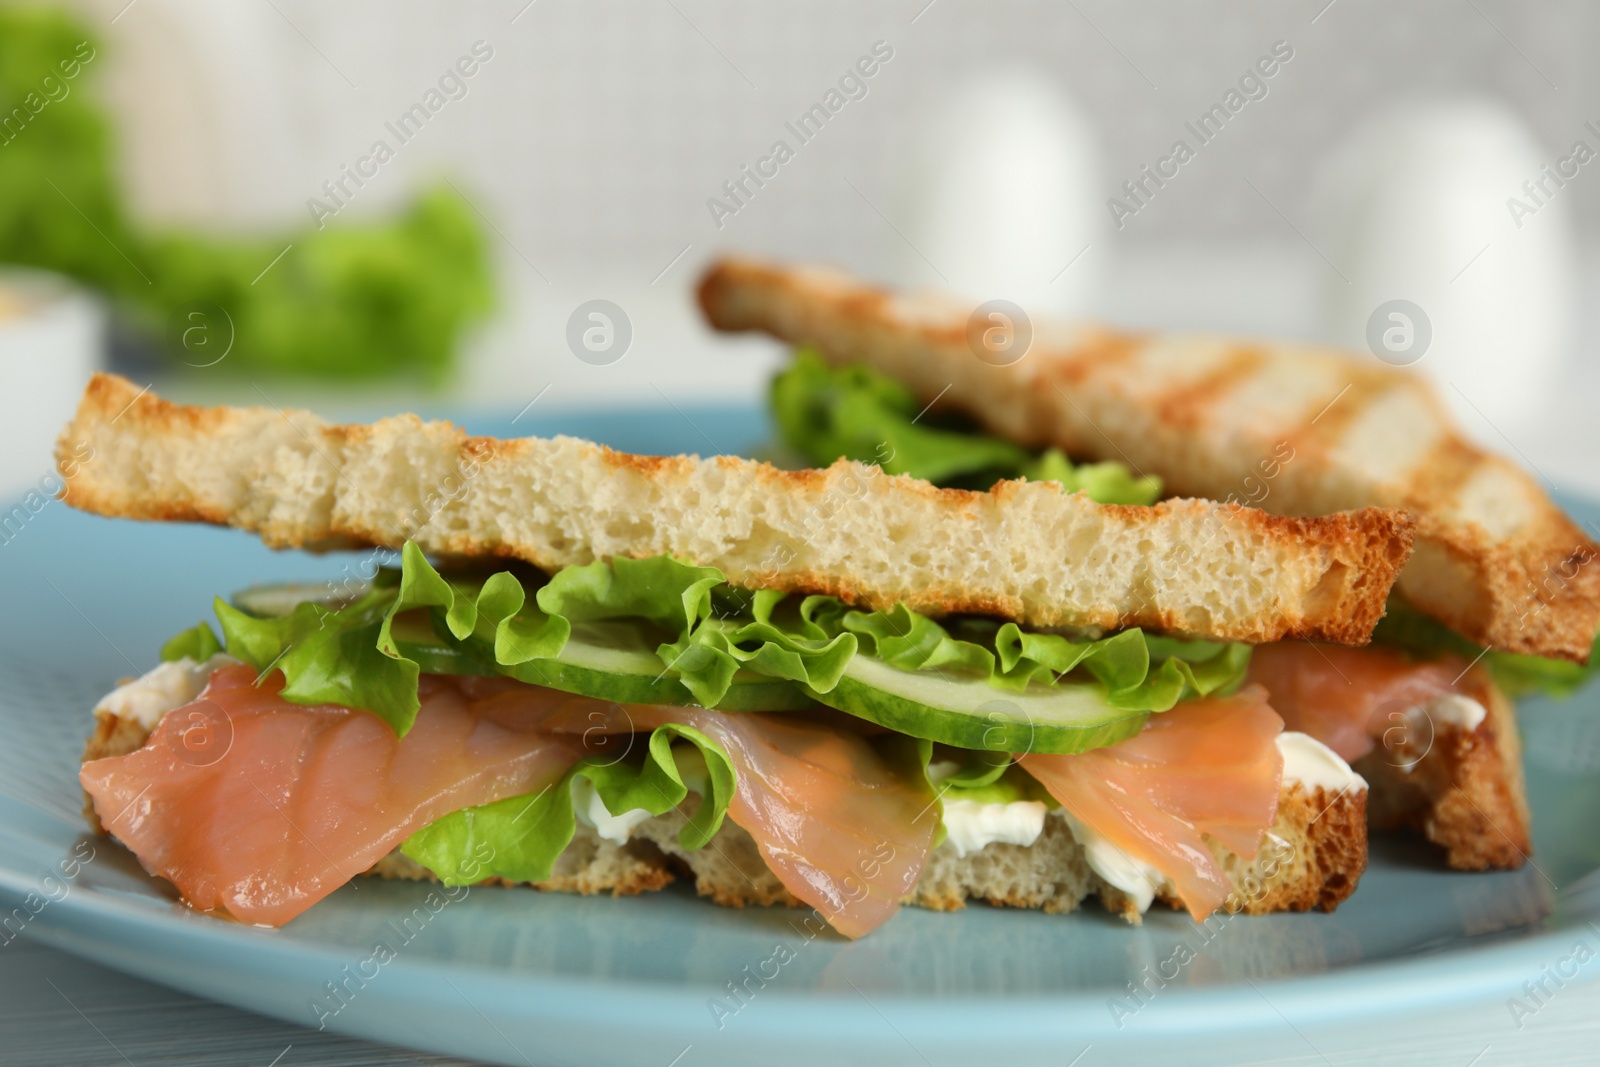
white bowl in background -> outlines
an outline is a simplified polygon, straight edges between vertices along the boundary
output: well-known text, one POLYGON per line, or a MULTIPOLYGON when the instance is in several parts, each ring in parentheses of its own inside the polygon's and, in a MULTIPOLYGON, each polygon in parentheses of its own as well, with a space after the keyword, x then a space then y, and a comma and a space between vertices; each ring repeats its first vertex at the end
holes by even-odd
POLYGON ((101 300, 60 277, 33 271, 0 270, 0 500, 33 499, 31 492, 50 497, 61 489, 53 457, 54 440, 75 408, 88 377, 104 364, 105 312, 101 300))

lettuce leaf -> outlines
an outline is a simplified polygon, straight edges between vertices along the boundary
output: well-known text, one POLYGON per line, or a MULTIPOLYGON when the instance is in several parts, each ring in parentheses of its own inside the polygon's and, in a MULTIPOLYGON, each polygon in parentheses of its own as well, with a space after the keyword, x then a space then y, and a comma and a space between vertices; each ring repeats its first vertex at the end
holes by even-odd
POLYGON ((969 478, 990 482, 1022 468, 1031 458, 1025 450, 999 439, 940 430, 917 419, 920 407, 909 390, 896 381, 860 365, 832 370, 812 349, 801 348, 792 365, 775 379, 769 394, 774 417, 786 442, 815 464, 823 467, 841 456, 879 465, 889 474, 906 474, 943 484, 969 478))
MULTIPOLYGON (((220 600, 215 605, 229 653, 260 671, 283 670, 285 699, 298 703, 333 703, 374 711, 404 737, 416 717, 419 665, 414 632, 409 645, 398 637, 400 624, 422 610, 431 620, 432 636, 474 669, 522 676, 526 664, 537 680, 539 663, 559 657, 577 623, 626 627, 627 645, 657 648, 662 674, 679 676, 690 695, 707 707, 717 706, 740 670, 831 687, 857 648, 853 637, 801 640, 773 625, 768 617, 779 596, 755 594, 752 614, 713 618, 712 591, 726 588, 722 573, 663 556, 642 560, 620 559, 563 569, 531 597, 520 579, 508 570, 484 577, 446 579, 428 561, 418 546, 409 542, 402 549, 400 569, 382 569, 364 594, 344 606, 304 600, 284 615, 255 614, 220 600)), ((198 631, 187 631, 168 643, 177 653, 201 647, 198 631)))
POLYGON ((639 560, 623 557, 562 569, 535 596, 541 610, 576 623, 638 617, 682 636, 712 614, 711 590, 725 584, 725 577, 717 568, 692 566, 666 555, 639 560))
POLYGON ((836 623, 842 631, 856 634, 867 652, 891 666, 906 670, 935 670, 945 668, 993 676, 996 658, 994 652, 976 643, 955 638, 937 622, 898 604, 888 612, 863 612, 837 604, 825 612, 816 612, 823 626, 836 623))
POLYGON ((741 668, 760 674, 802 683, 823 692, 831 690, 858 649, 858 640, 851 634, 823 635, 798 618, 787 619, 787 626, 775 620, 772 613, 787 601, 784 593, 761 589, 749 596, 747 620, 740 613, 709 619, 677 641, 662 645, 657 654, 681 675, 683 682, 706 708, 719 704, 735 672, 741 668))
POLYGON ((1512 698, 1535 693, 1559 699, 1569 697, 1588 684, 1600 667, 1600 634, 1596 637, 1587 665, 1529 655, 1484 649, 1423 613, 1397 595, 1389 601, 1386 614, 1374 630, 1373 640, 1425 655, 1453 654, 1474 662, 1481 660, 1501 688, 1512 698))
POLYGON ((1535 693, 1559 699, 1568 698, 1590 683, 1600 665, 1600 635, 1596 636, 1587 665, 1581 665, 1567 661, 1516 653, 1492 651, 1485 657, 1490 671, 1503 690, 1513 697, 1535 693))
POLYGON ((1018 476, 1031 480, 1060 482, 1066 492, 1085 491, 1093 501, 1104 504, 1149 505, 1157 502, 1163 490, 1160 477, 1149 475, 1136 477, 1124 463, 1112 461, 1074 466, 1060 449, 1051 448, 1023 467, 1018 476))
POLYGON ((409 541, 403 548, 401 570, 381 569, 366 592, 342 609, 311 601, 299 603, 287 616, 252 615, 218 598, 214 605, 229 653, 260 671, 281 670, 286 681, 280 695, 289 702, 305 704, 329 703, 372 711, 403 736, 409 731, 419 707, 418 691, 419 663, 404 654, 392 631, 398 615, 419 608, 430 609, 448 633, 459 639, 486 629, 497 653, 510 658, 558 655, 571 629, 566 620, 524 608, 522 584, 507 571, 493 576, 477 589, 447 582, 426 560, 419 547, 409 541))
POLYGON ((346 608, 335 610, 314 602, 301 603, 286 616, 264 617, 249 615, 219 598, 214 603, 228 653, 263 673, 276 668, 284 673, 283 699, 302 704, 333 704, 371 710, 403 736, 410 729, 418 709, 418 664, 379 643, 386 637, 399 585, 399 574, 381 571, 369 590, 346 608))
POLYGON ((195 627, 181 632, 166 642, 160 650, 160 657, 163 662, 168 662, 186 658, 203 663, 224 649, 209 624, 202 620, 195 627))
MULTIPOLYGON (((1129 711, 1163 712, 1181 700, 1228 690, 1241 682, 1249 655, 1248 646, 1152 638, 1135 629, 1090 642, 1031 632, 993 620, 959 617, 947 627, 900 604, 885 612, 859 611, 830 596, 791 597, 775 590, 745 591, 729 587, 720 571, 664 557, 591 563, 562 570, 532 594, 513 572, 446 577, 434 568, 414 542, 405 544, 399 569, 384 569, 358 597, 307 599, 278 615, 291 600, 272 589, 251 591, 256 613, 219 600, 215 606, 227 652, 261 672, 283 671, 283 698, 298 703, 329 703, 373 711, 404 737, 419 710, 417 681, 422 671, 501 674, 618 699, 608 670, 623 678, 623 668, 590 667, 588 678, 550 678, 578 625, 588 645, 630 654, 637 679, 641 657, 652 649, 660 666, 648 699, 718 707, 740 675, 791 682, 814 695, 830 693, 858 653, 902 670, 951 672, 982 678, 997 689, 1016 691, 1063 682, 1103 685, 1110 706, 1129 711), (683 688, 655 689, 655 681, 669 676, 683 688)), ((205 624, 171 639, 163 654, 199 654, 217 645, 205 624)))
POLYGON ((401 847, 402 853, 431 870, 446 885, 470 884, 492 876, 516 882, 547 881, 555 863, 577 832, 572 788, 580 778, 589 781, 608 811, 614 815, 641 808, 659 816, 683 802, 692 785, 702 798, 678 838, 689 851, 704 847, 719 829, 736 786, 736 772, 729 756, 715 741, 689 726, 669 723, 653 730, 641 753, 619 759, 593 756, 580 760, 559 782, 543 791, 457 811, 414 833, 401 847))
POLYGON ((930 784, 938 788, 981 788, 997 781, 1012 763, 1011 753, 994 751, 962 749, 927 742, 928 752, 924 762, 927 767, 930 784))
POLYGON ((1113 703, 1119 707, 1157 708, 1161 699, 1154 695, 1154 688, 1161 687, 1164 692, 1178 691, 1173 703, 1195 696, 1226 695, 1238 689, 1247 674, 1251 652, 1250 645, 1187 640, 1146 635, 1145 642, 1152 663, 1160 661, 1160 666, 1151 671, 1142 686, 1112 693, 1113 703))
POLYGON ((973 430, 952 426, 942 419, 924 418, 923 407, 903 384, 861 364, 833 369, 810 347, 800 347, 791 365, 774 379, 769 396, 773 416, 784 442, 811 463, 823 467, 841 457, 879 465, 886 473, 911 475, 941 485, 983 489, 1004 478, 1058 481, 1067 492, 1084 491, 1099 503, 1152 504, 1160 497, 1161 481, 1154 477, 1134 477, 1123 464, 1111 462, 1074 467, 1063 453, 1053 448, 1038 456, 1012 443, 973 430))
POLYGON ((979 780, 972 780, 961 776, 961 771, 954 776, 942 779, 937 784, 941 801, 966 800, 982 803, 1012 803, 1020 801, 1041 801, 1051 810, 1059 806, 1059 802, 1019 764, 1007 762, 998 766, 996 773, 979 780))

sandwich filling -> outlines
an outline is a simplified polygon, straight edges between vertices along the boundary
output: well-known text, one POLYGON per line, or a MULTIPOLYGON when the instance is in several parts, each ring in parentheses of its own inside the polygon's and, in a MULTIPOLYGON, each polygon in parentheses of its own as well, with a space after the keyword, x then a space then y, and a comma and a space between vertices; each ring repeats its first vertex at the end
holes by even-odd
POLYGON ((1259 647, 1251 659, 1250 678, 1270 692, 1273 705, 1291 727, 1319 738, 1346 761, 1357 761, 1381 745, 1395 754, 1428 740, 1433 730, 1445 725, 1471 733, 1485 720, 1488 710, 1461 687, 1472 665, 1448 653, 1434 659, 1416 660, 1395 647, 1380 645, 1361 649, 1299 642, 1289 642, 1259 647))
POLYGON ((851 938, 892 917, 943 840, 959 852, 1036 839, 1049 812, 1071 820, 1097 872, 1147 907, 1158 888, 1200 917, 1224 904, 1227 882, 1208 841, 1250 860, 1273 821, 1286 772, 1281 722, 1259 687, 1243 687, 1248 648, 1159 638, 1135 631, 1084 641, 975 618, 938 622, 904 609, 862 613, 832 598, 732 590, 718 572, 666 558, 597 562, 546 576, 536 573, 442 574, 409 544, 398 568, 341 595, 302 587, 250 590, 216 606, 222 638, 204 623, 168 642, 161 668, 108 696, 97 710, 153 728, 138 751, 85 763, 80 777, 104 825, 196 907, 262 925, 282 925, 396 848, 448 884, 546 881, 582 819, 616 842, 644 820, 678 808, 688 816, 677 843, 689 851, 709 846, 725 818, 750 834, 776 878, 851 938))
MULTIPOLYGON (((861 936, 894 915, 942 835, 960 852, 997 842, 1031 845, 1048 814, 1068 818, 1093 870, 1147 909, 1158 890, 1177 896, 1199 918, 1223 905, 1229 886, 1202 835, 1209 835, 1245 859, 1255 856, 1285 781, 1332 787, 1299 753, 1312 739, 1284 732, 1259 688, 1181 704, 1133 739, 1077 756, 1040 756, 963 766, 944 748, 935 750, 901 734, 847 729, 828 714, 727 714, 699 708, 616 704, 507 680, 424 674, 417 720, 403 739, 369 712, 332 705, 300 705, 282 699, 282 681, 220 655, 200 696, 159 716, 148 742, 133 754, 87 762, 80 777, 106 827, 196 907, 264 926, 283 925, 397 847, 449 883, 545 880, 581 819, 620 844, 641 821, 681 805, 692 814, 679 842, 689 849, 707 846, 725 817, 749 832, 782 884, 848 936, 861 936)), ((114 692, 97 710, 125 707, 139 689, 146 708, 157 706, 162 674, 201 666, 180 660, 114 692)), ((1335 757, 1345 777, 1340 788, 1365 787, 1335 757)))

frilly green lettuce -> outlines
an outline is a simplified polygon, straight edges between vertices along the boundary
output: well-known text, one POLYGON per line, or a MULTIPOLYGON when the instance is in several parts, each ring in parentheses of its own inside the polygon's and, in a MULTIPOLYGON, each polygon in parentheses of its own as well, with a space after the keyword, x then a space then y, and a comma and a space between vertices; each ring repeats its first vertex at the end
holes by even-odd
POLYGON ((772 614, 786 599, 783 593, 761 589, 750 595, 747 609, 708 620, 674 642, 660 646, 659 656, 682 674, 684 682, 705 707, 714 707, 725 692, 735 670, 742 668, 771 677, 797 682, 823 692, 830 691, 859 647, 855 636, 848 634, 825 635, 785 627, 772 614))
POLYGON ((163 662, 168 662, 186 658, 199 662, 204 662, 224 649, 209 624, 201 620, 195 627, 179 633, 165 643, 160 650, 160 657, 163 662))
MULTIPOLYGON (((404 736, 418 712, 418 677, 423 669, 536 678, 561 656, 576 626, 626 639, 629 647, 655 650, 662 675, 682 683, 683 702, 717 708, 740 673, 795 684, 799 693, 828 694, 856 655, 872 656, 899 670, 953 672, 1010 691, 1092 680, 1104 688, 1109 707, 1129 711, 1163 712, 1181 700, 1229 691, 1243 680, 1249 647, 1150 637, 1135 629, 1090 642, 1025 631, 1013 623, 962 617, 946 627, 899 604, 885 612, 856 611, 834 597, 735 590, 715 568, 696 567, 668 557, 591 563, 562 570, 533 593, 510 570, 469 578, 441 576, 413 542, 405 545, 399 570, 384 569, 353 602, 300 602, 285 614, 255 614, 218 599, 215 605, 227 652, 260 671, 282 670, 284 698, 297 703, 330 703, 370 710, 404 736)), ((216 644, 205 624, 173 638, 164 652, 199 656, 216 644)))
POLYGON ((1498 685, 1512 698, 1533 693, 1556 698, 1567 698, 1586 685, 1600 668, 1600 636, 1596 637, 1587 665, 1529 655, 1483 649, 1431 617, 1424 615, 1402 598, 1391 597, 1385 616, 1374 629, 1373 640, 1425 654, 1451 653, 1473 662, 1482 662, 1490 671, 1498 685))
POLYGON ((218 598, 213 602, 228 653, 259 671, 281 670, 286 680, 280 695, 291 702, 305 704, 327 703, 371 710, 403 736, 410 728, 418 709, 418 663, 399 655, 388 635, 403 578, 397 572, 383 571, 364 594, 344 608, 334 609, 320 603, 302 602, 287 615, 263 617, 251 615, 218 598))
POLYGON ((621 758, 585 757, 554 785, 533 796, 524 795, 451 813, 413 834, 402 846, 402 852, 434 873, 446 885, 470 884, 493 876, 514 882, 540 882, 549 879, 555 862, 577 832, 572 787, 579 778, 590 782, 609 813, 617 815, 640 808, 658 816, 682 804, 692 787, 702 798, 677 838, 684 848, 694 851, 708 843, 720 827, 734 793, 737 775, 729 755, 713 740, 687 725, 667 724, 652 731, 640 754, 630 753, 621 758))
POLYGON ((811 348, 799 348, 791 365, 775 378, 770 391, 770 407, 784 443, 814 465, 824 466, 841 457, 878 465, 888 474, 905 474, 945 486, 984 489, 1003 478, 1058 481, 1067 492, 1084 491, 1097 502, 1112 504, 1152 504, 1160 497, 1161 481, 1153 476, 1135 477, 1123 464, 1112 462, 1075 466, 1057 449, 1038 455, 1002 439, 976 432, 930 424, 916 398, 900 383, 861 364, 832 369, 811 348))
MULTIPOLYGON (((298 704, 333 703, 373 711, 404 736, 418 711, 417 682, 421 668, 396 635, 400 620, 422 609, 432 618, 432 633, 482 673, 514 673, 509 669, 559 657, 575 624, 612 623, 638 628, 658 649, 663 675, 672 674, 705 707, 717 706, 740 669, 772 677, 831 687, 857 647, 853 636, 814 642, 783 632, 765 618, 774 597, 757 593, 753 612, 735 618, 713 617, 712 590, 726 586, 721 572, 662 557, 643 560, 619 559, 563 569, 529 597, 522 580, 508 570, 470 580, 444 578, 413 543, 404 545, 400 569, 383 569, 360 597, 341 608, 307 600, 284 615, 255 615, 219 599, 214 603, 228 652, 259 670, 279 669, 286 676, 282 697, 298 704)), ((179 654, 202 647, 200 631, 191 629, 167 644, 179 654)))

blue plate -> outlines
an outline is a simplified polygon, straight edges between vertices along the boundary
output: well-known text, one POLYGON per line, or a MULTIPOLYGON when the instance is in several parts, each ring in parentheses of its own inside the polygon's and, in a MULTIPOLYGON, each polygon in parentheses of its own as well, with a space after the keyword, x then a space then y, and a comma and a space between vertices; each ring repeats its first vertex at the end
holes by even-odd
MULTIPOLYGON (((483 887, 447 903, 427 886, 358 880, 280 931, 250 929, 191 913, 116 844, 86 834, 75 773, 92 703, 119 678, 149 668, 163 638, 209 615, 212 595, 258 581, 336 577, 351 557, 272 553, 237 531, 105 521, 36 500, 6 518, 0 546, 0 599, 9 621, 0 669, 0 940, 27 933, 119 969, 254 1011, 378 1040, 506 1064, 950 1063, 1067 1064, 1087 1046, 1135 1056, 1176 1055, 1179 1063, 1228 1061, 1271 1044, 1483 1001, 1496 1006, 1596 936, 1587 924, 1599 920, 1600 696, 1592 692, 1563 704, 1527 701, 1523 716, 1536 856, 1521 872, 1468 875, 1444 871, 1430 851, 1404 839, 1378 839, 1360 889, 1337 913, 1218 919, 1203 927, 1161 910, 1133 929, 1093 908, 1064 918, 977 906, 952 916, 910 909, 861 942, 809 935, 795 911, 715 909, 681 887, 637 899, 585 898, 483 887)), ((570 432, 643 453, 749 451, 766 437, 763 419, 754 409, 548 415, 521 432, 570 432)), ((1579 520, 1600 519, 1600 506, 1565 500, 1579 520)))

